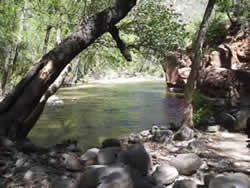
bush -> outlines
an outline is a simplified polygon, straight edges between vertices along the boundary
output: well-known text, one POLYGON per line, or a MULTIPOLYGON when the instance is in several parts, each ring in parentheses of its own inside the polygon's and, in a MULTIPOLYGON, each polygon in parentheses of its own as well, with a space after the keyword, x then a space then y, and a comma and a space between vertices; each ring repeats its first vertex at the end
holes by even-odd
POLYGON ((225 39, 227 35, 226 22, 222 16, 217 17, 219 18, 214 18, 209 24, 209 26, 206 35, 206 45, 213 48, 214 47, 216 47, 222 43, 225 39))
POLYGON ((193 120, 195 125, 197 126, 201 125, 202 122, 206 119, 211 118, 209 117, 213 116, 212 110, 210 105, 205 102, 204 99, 202 99, 200 92, 197 90, 196 90, 193 95, 193 105, 194 109, 193 120))

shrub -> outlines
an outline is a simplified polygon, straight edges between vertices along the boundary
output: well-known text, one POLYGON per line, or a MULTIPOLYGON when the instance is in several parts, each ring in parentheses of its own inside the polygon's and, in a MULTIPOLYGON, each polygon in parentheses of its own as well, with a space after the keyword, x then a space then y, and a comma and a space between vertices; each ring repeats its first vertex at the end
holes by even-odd
POLYGON ((197 126, 201 125, 201 124, 204 120, 209 118, 213 115, 211 107, 211 105, 207 104, 203 98, 202 98, 200 93, 199 90, 195 90, 195 91, 193 95, 193 105, 194 109, 193 120, 195 125, 197 126))

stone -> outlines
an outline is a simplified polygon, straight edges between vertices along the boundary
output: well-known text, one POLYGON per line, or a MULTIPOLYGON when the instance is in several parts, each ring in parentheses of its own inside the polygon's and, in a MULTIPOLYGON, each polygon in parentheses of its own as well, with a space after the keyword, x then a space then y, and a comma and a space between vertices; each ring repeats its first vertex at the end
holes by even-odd
POLYGON ((195 182, 191 180, 179 180, 175 182, 173 186, 173 188, 197 188, 197 186, 196 182, 195 182))
POLYGON ((154 180, 157 185, 168 185, 174 182, 179 175, 179 174, 176 168, 172 166, 165 164, 166 165, 161 165, 157 167, 155 171, 153 172, 152 176, 154 180))
POLYGON ((226 129, 231 131, 232 129, 233 131, 236 124, 236 118, 230 114, 225 112, 222 112, 220 113, 216 116, 216 121, 219 125, 220 124, 226 129))
POLYGON ((45 168, 40 166, 37 166, 30 168, 24 175, 23 179, 29 182, 32 182, 43 179, 43 177, 47 176, 47 174, 45 168))
POLYGON ((211 179, 209 183, 209 187, 207 188, 249 188, 250 186, 250 181, 247 175, 240 173, 234 173, 236 174, 231 174, 218 176, 216 177, 211 179))
POLYGON ((107 138, 109 139, 105 139, 102 143, 102 148, 115 147, 120 147, 120 140, 115 138, 107 138))
POLYGON ((135 145, 130 146, 127 150, 123 151, 119 154, 117 162, 120 163, 127 165, 134 169, 135 169, 142 175, 147 175, 149 171, 150 171, 152 167, 151 160, 149 155, 146 151, 143 145, 139 144, 135 144, 135 145))
POLYGON ((153 136, 153 140, 157 142, 164 143, 162 142, 166 142, 171 139, 171 138, 173 134, 174 133, 170 130, 166 130, 166 129, 164 130, 160 129, 160 127, 156 125, 153 125, 151 129, 151 132, 153 136))
POLYGON ((10 148, 15 146, 15 143, 11 140, 5 137, 1 136, 0 137, 0 147, 6 148, 10 148))
POLYGON ((55 95, 53 95, 50 97, 49 98, 47 102, 48 105, 56 106, 61 105, 65 104, 64 103, 62 99, 59 99, 61 98, 55 95))
POLYGON ((100 182, 99 183, 99 179, 101 175, 101 174, 105 169, 107 167, 101 167, 99 168, 89 168, 83 172, 77 180, 75 187, 76 188, 93 188, 97 187, 100 182))
POLYGON ((97 156, 100 150, 101 149, 95 148, 90 148, 92 149, 88 149, 82 156, 81 154, 80 160, 86 165, 92 165, 96 163, 97 161, 97 156))
POLYGON ((247 127, 247 121, 250 116, 250 111, 247 109, 243 109, 239 111, 236 114, 236 124, 234 128, 234 130, 241 131, 246 129, 247 127))
POLYGON ((194 132, 191 128, 184 126, 181 128, 180 128, 174 136, 174 140, 183 141, 191 140, 194 136, 194 132))
POLYGON ((99 151, 97 157, 98 164, 105 165, 111 164, 116 162, 118 156, 121 151, 120 147, 110 147, 108 148, 104 148, 99 151))
POLYGON ((80 159, 76 154, 72 153, 63 153, 60 159, 61 162, 64 167, 69 170, 79 170, 83 169, 83 165, 81 164, 80 159))
POLYGON ((141 143, 143 140, 143 136, 142 136, 139 134, 137 134, 133 133, 129 135, 128 138, 128 142, 131 143, 136 144, 137 143, 141 143))
POLYGON ((150 131, 148 130, 144 130, 140 132, 140 135, 143 137, 147 137, 151 135, 150 131))
POLYGON ((185 175, 191 175, 195 173, 200 167, 202 163, 201 158, 200 160, 199 156, 194 153, 187 153, 185 154, 180 154, 176 156, 176 157, 171 160, 170 160, 169 164, 173 166, 177 169, 180 174, 185 175))
POLYGON ((132 178, 131 178, 129 169, 126 167, 115 166, 111 166, 104 169, 100 175, 99 179, 100 183, 101 184, 96 187, 98 188, 133 188, 133 183, 132 178))
POLYGON ((212 133, 219 132, 220 130, 220 126, 218 125, 211 125, 206 127, 207 131, 207 132, 212 133))

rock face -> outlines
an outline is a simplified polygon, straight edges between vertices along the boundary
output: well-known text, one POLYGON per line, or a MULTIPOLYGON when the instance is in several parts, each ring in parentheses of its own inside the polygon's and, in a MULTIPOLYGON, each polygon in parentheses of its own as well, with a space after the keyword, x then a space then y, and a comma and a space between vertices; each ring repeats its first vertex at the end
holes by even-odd
POLYGON ((167 185, 173 183, 175 181, 179 174, 176 168, 172 166, 168 165, 162 165, 158 166, 152 175, 153 178, 157 185, 167 185))
POLYGON ((178 155, 170 161, 170 165, 174 166, 178 171, 180 174, 185 175, 191 175, 196 172, 197 169, 199 169, 202 163, 201 159, 196 154, 192 153, 187 153, 185 154, 180 154, 178 155))
MULTIPOLYGON (((248 97, 250 92, 250 87, 248 83, 250 76, 250 68, 249 64, 250 56, 250 26, 249 26, 243 30, 241 30, 234 36, 228 37, 224 43, 218 46, 216 50, 207 58, 203 59, 203 66, 200 71, 197 87, 203 93, 208 95, 212 97, 218 97, 227 98, 231 104, 242 101, 242 98, 248 97)), ((180 85, 187 82, 186 81, 190 71, 190 66, 188 62, 184 67, 179 67, 178 74, 177 85, 180 85)))
POLYGON ((235 36, 230 38, 225 42, 219 46, 218 46, 217 50, 212 53, 209 60, 202 71, 201 77, 199 80, 199 87, 203 93, 207 93, 211 96, 223 97, 228 96, 237 99, 246 95, 250 91, 248 86, 247 81, 250 77, 249 69, 250 49, 249 45, 250 41, 250 27, 248 26, 245 30, 241 31, 235 36))

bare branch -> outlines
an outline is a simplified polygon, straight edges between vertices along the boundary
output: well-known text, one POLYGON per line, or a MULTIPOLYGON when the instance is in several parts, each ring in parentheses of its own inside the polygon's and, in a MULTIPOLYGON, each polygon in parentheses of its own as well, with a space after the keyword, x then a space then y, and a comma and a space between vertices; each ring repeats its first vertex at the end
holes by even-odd
POLYGON ((117 27, 115 26, 114 26, 109 30, 111 31, 109 31, 115 41, 116 41, 117 45, 117 46, 120 50, 120 51, 127 61, 132 61, 132 58, 130 53, 124 42, 122 41, 119 35, 119 31, 117 27))

